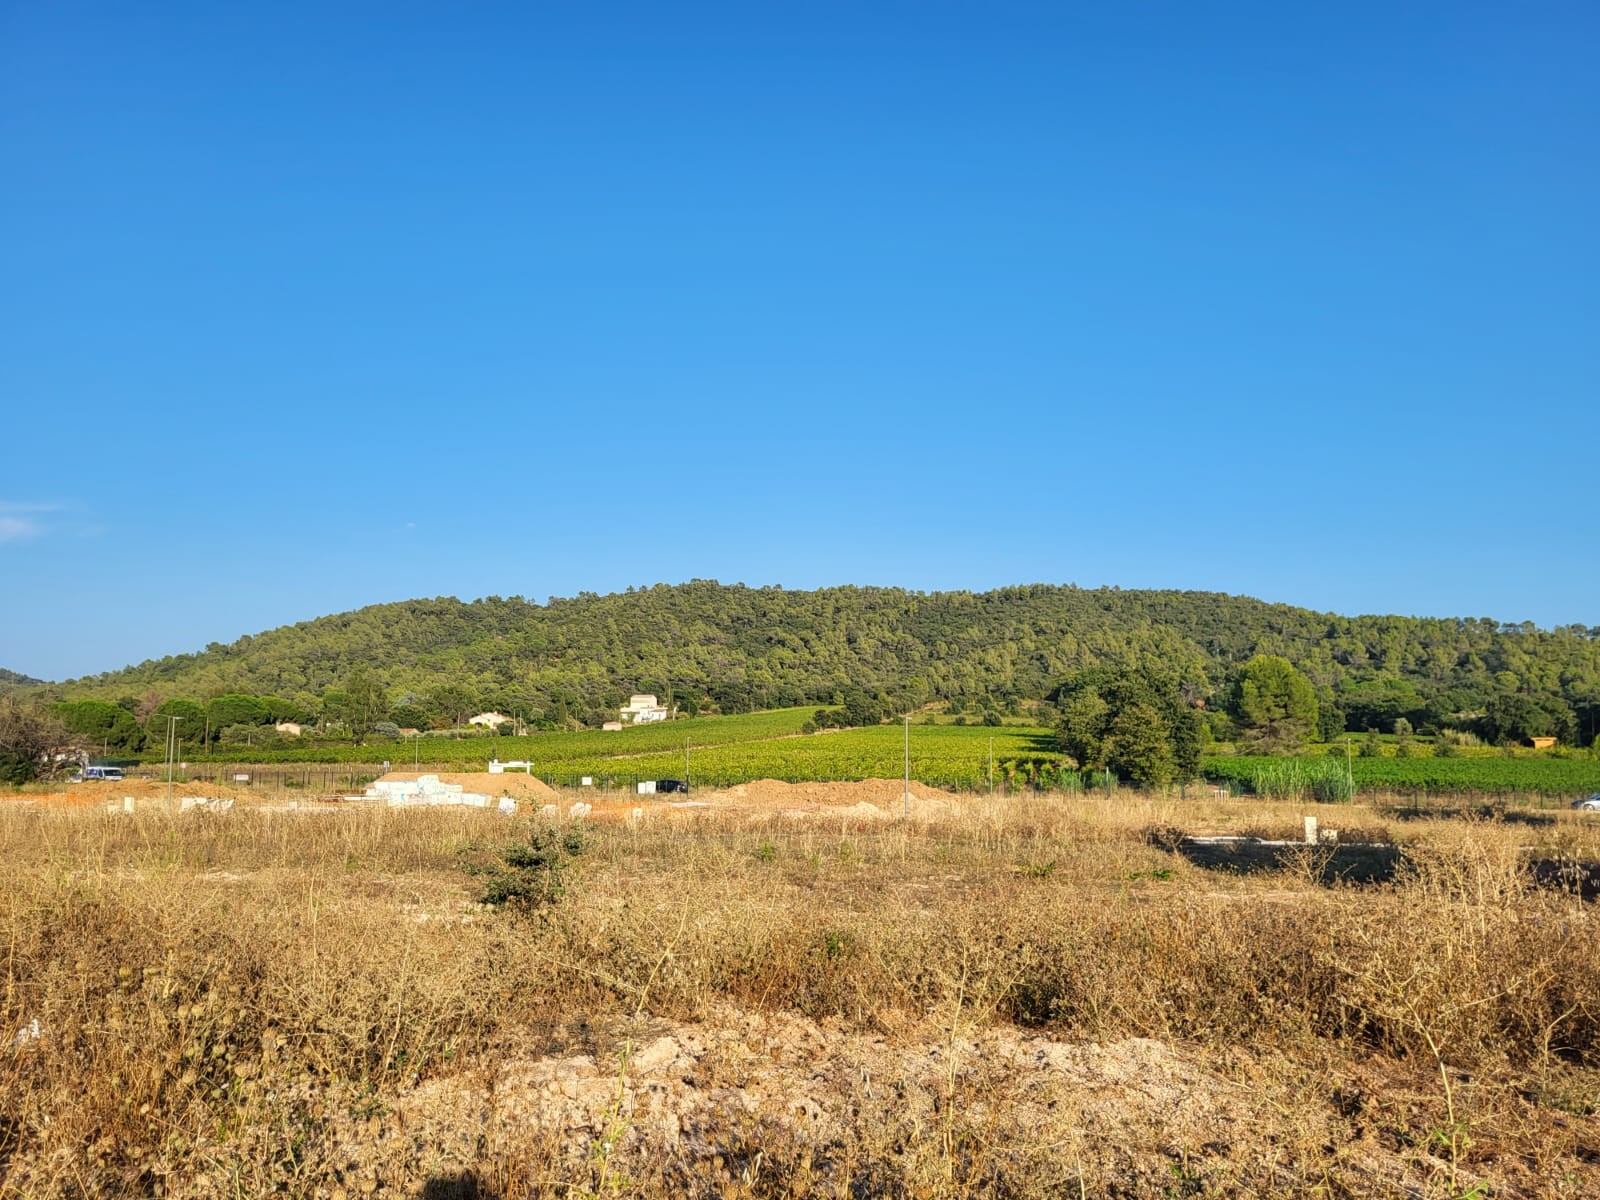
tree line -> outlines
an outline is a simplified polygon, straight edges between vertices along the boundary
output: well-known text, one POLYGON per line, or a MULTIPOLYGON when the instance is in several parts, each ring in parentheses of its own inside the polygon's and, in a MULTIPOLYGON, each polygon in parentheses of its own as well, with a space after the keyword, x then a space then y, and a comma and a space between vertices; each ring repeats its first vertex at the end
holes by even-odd
POLYGON ((592 726, 610 717, 631 691, 654 691, 682 712, 741 712, 862 696, 892 713, 940 701, 977 719, 1055 698, 1086 671, 1172 677, 1216 737, 1218 716, 1236 717, 1233 689, 1243 665, 1260 656, 1281 659, 1303 679, 1315 704, 1314 734, 1325 739, 1347 731, 1475 729, 1496 740, 1531 732, 1586 746, 1600 731, 1600 627, 1568 626, 1552 630, 1479 618, 1345 617, 1214 593, 1026 586, 981 593, 850 587, 803 591, 697 582, 535 603, 519 598, 417 600, 326 617, 99 676, 20 691, 30 702, 61 705, 56 714, 86 740, 122 752, 164 740, 164 716, 180 715, 186 745, 253 742, 279 720, 298 720, 326 733, 359 738, 395 728, 451 727, 475 711, 495 708, 532 730, 592 726))

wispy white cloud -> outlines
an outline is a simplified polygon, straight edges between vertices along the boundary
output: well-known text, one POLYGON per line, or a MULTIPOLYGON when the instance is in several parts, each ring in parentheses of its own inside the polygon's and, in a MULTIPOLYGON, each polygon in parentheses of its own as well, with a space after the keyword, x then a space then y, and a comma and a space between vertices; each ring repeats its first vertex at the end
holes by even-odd
POLYGON ((36 522, 28 518, 0 513, 0 543, 14 541, 32 537, 38 535, 39 527, 36 522))
POLYGON ((62 511, 63 505, 51 502, 0 500, 0 543, 19 541, 38 536, 45 532, 45 524, 38 518, 62 511))

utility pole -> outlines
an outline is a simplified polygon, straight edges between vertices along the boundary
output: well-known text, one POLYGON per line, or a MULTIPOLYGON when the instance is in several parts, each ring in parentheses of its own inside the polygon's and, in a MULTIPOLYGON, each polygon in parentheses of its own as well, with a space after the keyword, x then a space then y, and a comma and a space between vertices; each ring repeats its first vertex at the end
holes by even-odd
POLYGON ((176 751, 176 725, 182 718, 176 715, 166 715, 168 726, 166 744, 166 753, 167 781, 166 796, 169 806, 172 800, 174 759, 176 751))
POLYGON ((909 742, 909 712, 905 714, 904 735, 904 779, 903 802, 903 819, 909 819, 909 807, 910 793, 909 789, 910 775, 909 742))
POLYGON ((690 738, 686 734, 685 739, 684 759, 685 763, 684 774, 684 782, 687 789, 690 783, 690 738))
POLYGON ((988 784, 989 792, 992 796, 994 789, 994 780, 993 735, 988 738, 988 784))

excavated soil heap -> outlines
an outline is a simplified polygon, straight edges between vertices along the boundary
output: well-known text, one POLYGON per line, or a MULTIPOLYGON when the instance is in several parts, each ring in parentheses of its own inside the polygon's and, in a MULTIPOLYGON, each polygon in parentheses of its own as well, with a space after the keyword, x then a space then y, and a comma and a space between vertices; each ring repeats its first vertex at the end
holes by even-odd
MULTIPOLYGON (((126 797, 133 797, 136 802, 166 801, 167 785, 164 780, 127 779, 119 781, 88 781, 76 784, 63 783, 49 791, 26 791, 0 794, 0 802, 23 803, 52 808, 92 808, 116 806, 126 797)), ((248 800, 253 796, 248 788, 207 781, 175 781, 172 785, 173 800, 186 796, 248 800)))
POLYGON ((413 781, 424 775, 436 775, 440 782, 459 785, 467 792, 485 794, 494 797, 509 796, 520 801, 525 800, 541 804, 561 802, 562 798, 559 793, 536 777, 520 772, 493 774, 486 772, 391 772, 381 777, 381 782, 413 781))
MULTIPOLYGON (((903 780, 877 779, 854 781, 792 783, 765 779, 693 796, 715 809, 798 816, 824 815, 880 819, 897 818, 903 814, 905 786, 903 780)), ((916 819, 945 815, 953 810, 953 796, 913 781, 910 786, 910 815, 916 819)))

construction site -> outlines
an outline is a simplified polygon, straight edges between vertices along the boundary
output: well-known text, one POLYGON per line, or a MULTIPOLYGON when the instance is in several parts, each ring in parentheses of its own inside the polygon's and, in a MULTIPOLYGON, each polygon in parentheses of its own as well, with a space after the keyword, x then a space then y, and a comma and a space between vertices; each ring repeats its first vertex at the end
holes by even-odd
POLYGON ((69 1162, 83 1194, 455 1197, 902 1195, 1585 1197, 1600 1194, 1599 927, 1583 888, 1530 873, 1529 860, 1600 860, 1600 831, 1580 813, 1553 813, 1543 825, 1390 818, 1373 808, 1164 794, 957 793, 901 779, 800 783, 757 780, 719 789, 553 788, 520 763, 478 771, 399 771, 343 779, 327 793, 241 768, 225 779, 127 779, 24 787, 0 799, 0 937, 9 948, 0 1015, 0 1175, 17 1194, 50 1194, 69 1162))
POLYGON ((958 805, 955 794, 912 781, 876 779, 848 782, 793 783, 775 780, 758 780, 725 788, 677 792, 586 786, 556 789, 525 770, 489 770, 478 772, 390 771, 362 784, 316 793, 271 772, 242 773, 230 783, 215 779, 175 782, 138 778, 41 786, 0 795, 0 804, 49 809, 100 809, 116 812, 218 810, 224 805, 287 812, 331 812, 377 805, 389 808, 491 809, 504 815, 567 815, 576 803, 595 821, 681 820, 702 817, 762 819, 823 816, 876 821, 911 816, 920 819, 952 814, 958 805))

